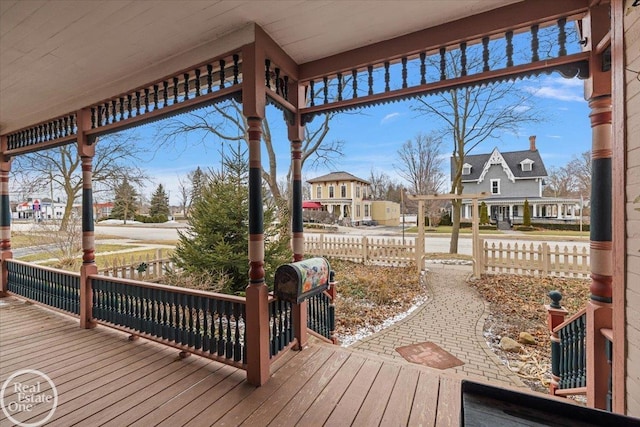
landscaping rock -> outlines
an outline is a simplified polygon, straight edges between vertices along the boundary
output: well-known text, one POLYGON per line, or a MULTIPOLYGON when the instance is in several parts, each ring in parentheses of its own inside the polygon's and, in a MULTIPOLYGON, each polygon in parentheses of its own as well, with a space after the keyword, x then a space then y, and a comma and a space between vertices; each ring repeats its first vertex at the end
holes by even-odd
POLYGON ((505 351, 510 352, 515 352, 515 353, 519 352, 522 348, 521 344, 520 344, 516 341, 508 337, 503 337, 500 341, 500 348, 505 351))
POLYGON ((529 333, 527 332, 520 332, 518 342, 527 345, 536 345, 537 343, 536 339, 529 333))

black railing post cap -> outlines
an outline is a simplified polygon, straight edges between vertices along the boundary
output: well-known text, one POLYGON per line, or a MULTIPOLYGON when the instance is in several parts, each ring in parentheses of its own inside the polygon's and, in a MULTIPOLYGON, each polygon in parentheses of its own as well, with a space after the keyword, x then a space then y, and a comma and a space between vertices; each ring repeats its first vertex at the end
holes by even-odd
POLYGON ((553 301, 551 302, 550 307, 555 309, 559 309, 562 307, 561 306, 560 302, 562 298, 562 294, 557 290, 553 290, 548 293, 549 298, 553 301))

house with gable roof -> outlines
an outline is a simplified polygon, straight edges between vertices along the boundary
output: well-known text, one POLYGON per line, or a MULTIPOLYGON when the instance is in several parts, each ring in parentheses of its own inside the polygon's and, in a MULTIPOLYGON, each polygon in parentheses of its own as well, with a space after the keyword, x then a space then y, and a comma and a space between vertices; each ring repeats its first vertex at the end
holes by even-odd
POLYGON ((339 220, 350 225, 358 225, 365 221, 372 221, 372 211, 370 198, 371 192, 369 182, 344 171, 338 171, 314 178, 307 181, 311 186, 311 198, 310 202, 314 203, 324 211, 331 213, 339 220))
MULTIPOLYGON (((490 195, 483 200, 488 208, 490 219, 500 227, 507 228, 513 224, 522 223, 524 215, 524 202, 528 201, 532 221, 546 221, 557 220, 565 222, 579 220, 581 212, 581 203, 579 199, 543 197, 543 187, 548 176, 542 157, 536 147, 536 136, 530 136, 530 150, 507 152, 500 152, 496 147, 490 154, 466 155, 463 167, 463 194, 475 194, 485 192, 490 195)), ((461 216, 462 221, 472 221, 472 200, 463 200, 461 216)), ((453 175, 455 168, 455 161, 451 158, 451 170, 453 175)))

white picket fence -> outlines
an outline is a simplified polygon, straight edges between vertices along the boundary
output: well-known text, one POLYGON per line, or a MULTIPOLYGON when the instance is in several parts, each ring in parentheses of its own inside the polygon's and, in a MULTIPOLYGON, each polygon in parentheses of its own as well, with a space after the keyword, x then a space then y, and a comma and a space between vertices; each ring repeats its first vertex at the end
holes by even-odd
POLYGON ((98 274, 108 277, 112 277, 145 281, 152 281, 156 282, 161 280, 167 270, 171 270, 175 269, 175 263, 168 257, 162 258, 159 250, 154 258, 147 255, 144 257, 116 258, 108 265, 98 269, 98 274))
POLYGON ((590 274, 590 254, 586 247, 580 249, 574 245, 571 249, 565 245, 562 249, 559 245, 553 245, 545 242, 536 244, 512 243, 489 243, 481 239, 482 254, 480 258, 481 272, 491 274, 519 274, 532 275, 544 277, 548 276, 588 278, 590 274))
POLYGON ((318 235, 305 235, 304 250, 305 255, 312 256, 323 256, 370 264, 400 266, 408 265, 415 262, 415 244, 411 241, 406 241, 404 245, 401 238, 374 238, 363 236, 359 237, 337 236, 320 234, 318 235))
MULTIPOLYGON (((588 278, 590 274, 590 255, 587 248, 569 247, 545 243, 490 243, 481 238, 480 244, 481 250, 477 261, 483 274, 521 274, 525 275, 588 278)), ((416 253, 413 239, 403 244, 401 238, 380 238, 309 234, 305 235, 304 252, 306 256, 321 256, 332 257, 356 262, 383 265, 407 265, 416 262, 416 253)))

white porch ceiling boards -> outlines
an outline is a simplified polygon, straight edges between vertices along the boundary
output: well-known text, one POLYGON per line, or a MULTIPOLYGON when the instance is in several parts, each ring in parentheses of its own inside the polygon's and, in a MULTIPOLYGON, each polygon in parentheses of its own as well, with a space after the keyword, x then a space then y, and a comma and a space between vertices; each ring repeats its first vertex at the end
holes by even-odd
POLYGON ((80 1, 0 0, 0 133, 4 134, 21 128, 86 106, 232 49, 253 41, 251 22, 257 23, 299 64, 416 31, 520 1, 516 0, 307 1, 142 1, 138 0, 80 1))

